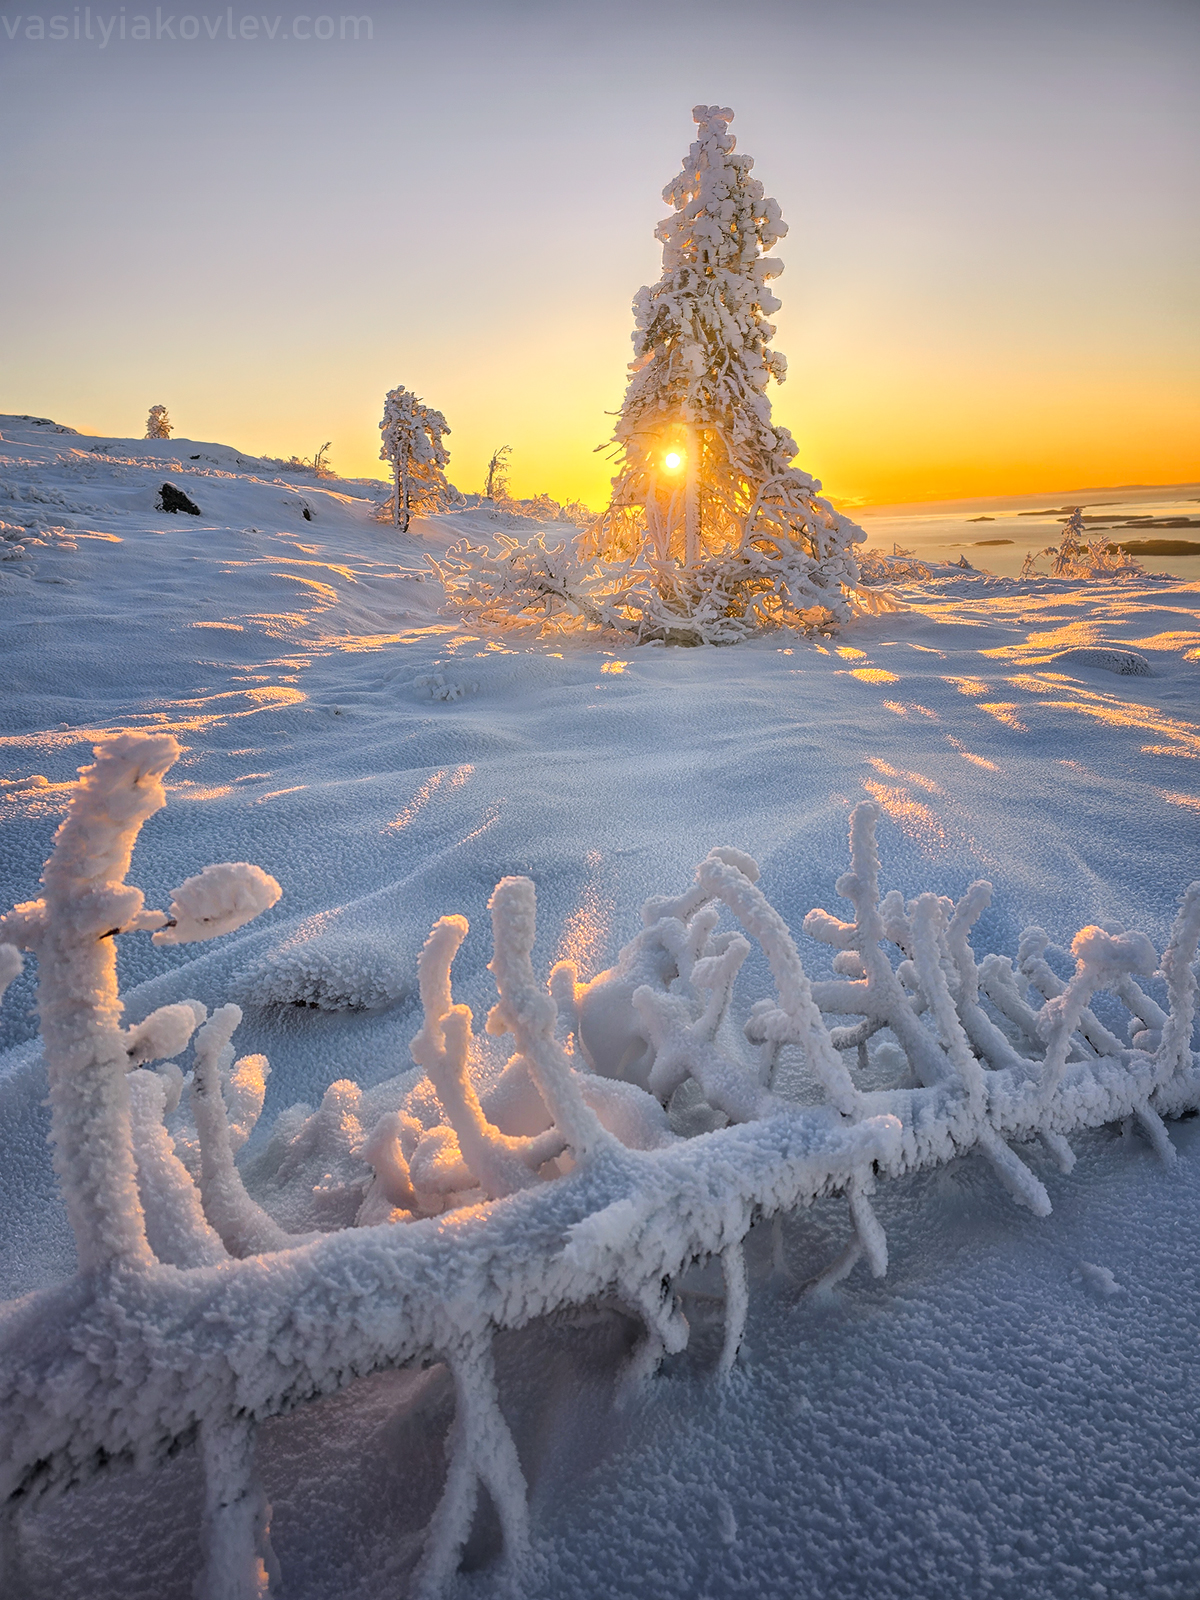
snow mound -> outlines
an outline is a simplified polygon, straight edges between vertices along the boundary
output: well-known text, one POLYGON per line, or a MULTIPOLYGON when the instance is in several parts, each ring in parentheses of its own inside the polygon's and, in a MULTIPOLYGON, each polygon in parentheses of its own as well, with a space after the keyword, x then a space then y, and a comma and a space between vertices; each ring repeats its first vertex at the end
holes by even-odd
POLYGON ((1137 652, 1128 649, 1111 647, 1069 649, 1052 657, 1051 665, 1078 666, 1108 671, 1118 675, 1151 676, 1151 670, 1148 660, 1137 652))
POLYGON ((1081 1260, 1076 1270, 1072 1275, 1072 1281, 1079 1284, 1095 1297, 1102 1300, 1109 1299, 1124 1293, 1123 1286, 1117 1282, 1111 1269, 1081 1260))
POLYGON ((259 1006, 305 1006, 327 1011, 373 1011, 389 1006, 409 993, 412 985, 401 967, 400 958, 393 947, 363 932, 341 930, 316 938, 300 938, 264 956, 234 983, 239 1002, 259 1006))

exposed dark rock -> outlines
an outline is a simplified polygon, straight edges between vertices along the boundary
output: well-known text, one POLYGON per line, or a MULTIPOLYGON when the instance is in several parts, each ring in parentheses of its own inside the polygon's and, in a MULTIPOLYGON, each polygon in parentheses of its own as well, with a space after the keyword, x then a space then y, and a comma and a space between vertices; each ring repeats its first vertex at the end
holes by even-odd
POLYGON ((162 485, 160 491, 160 507, 165 512, 176 513, 183 512, 198 516, 202 514, 199 507, 182 491, 168 482, 162 485))

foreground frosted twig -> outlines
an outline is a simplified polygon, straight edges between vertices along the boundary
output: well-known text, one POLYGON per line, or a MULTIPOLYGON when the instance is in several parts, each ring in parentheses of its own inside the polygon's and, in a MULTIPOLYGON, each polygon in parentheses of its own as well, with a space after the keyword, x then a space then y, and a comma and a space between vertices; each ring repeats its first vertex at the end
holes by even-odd
POLYGON ((469 1072, 470 1008, 452 1003, 450 964, 468 930, 462 917, 444 917, 435 925, 418 962, 421 995, 426 1023, 411 1044, 413 1060, 427 1070, 450 1126, 432 1129, 416 1148, 410 1169, 419 1196, 422 1190, 449 1193, 478 1186, 489 1200, 509 1195, 536 1182, 539 1168, 562 1152, 566 1139, 556 1128, 533 1138, 510 1137, 501 1132, 485 1115, 469 1072))
POLYGON ((247 1193, 234 1162, 234 1150, 222 1085, 222 1069, 232 1061, 231 1037, 243 1017, 239 1006, 228 1004, 218 1009, 199 1031, 196 1041, 191 1106, 198 1130, 201 1152, 200 1190, 205 1214, 231 1255, 240 1257, 288 1248, 295 1243, 247 1193))
MULTIPOLYGON (((124 882, 141 825, 166 803, 162 779, 181 751, 172 735, 126 733, 95 747, 96 764, 84 768, 43 877, 45 896, 0 918, 0 947, 17 945, 36 953, 39 969, 38 998, 52 1109, 51 1130, 56 1168, 76 1242, 81 1282, 100 1283, 115 1270, 143 1276, 158 1265, 149 1239, 133 1145, 129 1067, 183 1049, 204 1008, 164 1007, 133 1029, 122 1031, 114 934, 157 929, 160 943, 194 942, 237 928, 279 899, 279 886, 258 868, 239 863, 207 868, 174 892, 170 915, 145 909, 142 891, 124 882)), ((154 1233, 167 1257, 202 1269, 216 1261, 218 1246, 182 1187, 181 1168, 154 1132, 139 1174, 146 1196, 167 1202, 154 1233)), ((235 1594, 221 1578, 205 1592, 213 1600, 235 1594)), ((203 1427, 220 1427, 222 1418, 205 1413, 203 1427)), ((15 963, 7 956, 0 970, 11 978, 15 963)))
POLYGON ((469 1339, 445 1353, 455 1384, 456 1412, 448 1443, 449 1464, 445 1488, 429 1527, 425 1551, 417 1576, 417 1595, 435 1597, 442 1593, 454 1573, 462 1547, 470 1534, 481 1483, 488 1491, 500 1519, 508 1561, 515 1563, 524 1555, 528 1542, 528 1514, 525 1483, 514 1443, 499 1408, 490 1340, 469 1339))
MULTIPOLYGON (((132 1151, 126 1074, 131 1060, 121 1031, 114 933, 161 928, 160 942, 180 942, 166 913, 145 910, 142 891, 124 882, 139 829, 166 801, 161 778, 181 753, 173 735, 125 733, 96 747, 96 765, 85 768, 43 876, 45 896, 0 917, 0 942, 35 952, 39 966, 38 998, 49 1078, 55 1160, 83 1271, 119 1265, 144 1268, 151 1264, 132 1151)), ((185 938, 207 938, 239 926, 279 898, 279 886, 257 868, 231 863, 189 880, 174 896, 173 920, 186 922, 185 938), (214 873, 219 881, 215 892, 208 892, 214 873)))
POLYGON ((524 1060, 566 1145, 579 1163, 612 1142, 592 1109, 586 1104, 580 1085, 555 1038, 557 1009, 551 996, 536 982, 530 960, 536 933, 536 898, 533 884, 528 879, 512 877, 501 880, 491 899, 495 954, 489 968, 494 974, 500 998, 487 1018, 487 1033, 494 1035, 513 1034, 519 1057, 524 1060))
POLYGON ((255 1469, 255 1426, 249 1417, 213 1415, 200 1419, 199 1444, 205 1475, 205 1499, 202 1530, 205 1561, 197 1586, 197 1600, 259 1600, 278 1591, 280 1574, 269 1537, 271 1509, 257 1480, 255 1469))

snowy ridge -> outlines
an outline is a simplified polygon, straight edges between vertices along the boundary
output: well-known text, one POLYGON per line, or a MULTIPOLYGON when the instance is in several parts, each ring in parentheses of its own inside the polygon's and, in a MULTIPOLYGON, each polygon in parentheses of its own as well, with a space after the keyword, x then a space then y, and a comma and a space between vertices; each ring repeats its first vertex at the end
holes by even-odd
MULTIPOLYGON (((121 1029, 113 934, 147 929, 161 939, 208 937, 241 925, 279 894, 273 879, 243 864, 206 869, 174 893, 172 916, 148 910, 125 876, 140 825, 166 801, 161 778, 180 752, 170 734, 124 734, 101 745, 77 789, 44 878, 46 896, 0 918, 0 983, 19 972, 17 945, 36 950, 58 1169, 80 1250, 78 1276, 0 1309, 0 1489, 8 1514, 120 1461, 146 1467, 197 1438, 206 1470, 204 1597, 227 1600, 267 1593, 277 1581, 266 1502, 253 1474, 253 1424, 385 1366, 444 1359, 454 1374, 458 1407, 446 1487, 431 1526, 418 1586, 434 1595, 454 1573, 482 1481, 498 1508, 513 1561, 528 1540, 523 1481, 491 1373, 491 1337, 559 1308, 614 1298, 646 1323, 634 1376, 686 1343, 688 1329, 670 1284, 692 1261, 719 1257, 727 1286, 723 1372, 734 1363, 748 1305, 742 1242, 753 1223, 836 1192, 848 1198, 853 1243, 818 1281, 834 1281, 864 1257, 876 1277, 887 1269, 886 1240, 868 1201, 875 1179, 979 1149, 1017 1201, 1044 1215, 1049 1197, 1007 1140, 1037 1135, 1066 1170, 1071 1130, 1136 1116, 1164 1161, 1174 1157, 1161 1117, 1200 1105, 1200 1077, 1192 1050, 1200 882, 1189 888, 1161 962, 1144 935, 1089 926, 1075 938, 1076 973, 1065 983, 1050 968, 1043 930, 1026 929, 1016 964, 992 954, 977 964, 968 939, 991 890, 977 882, 959 902, 879 893, 874 803, 857 806, 851 824, 852 869, 837 885, 855 909, 852 923, 812 911, 805 932, 837 948, 836 979, 810 983, 788 929, 757 886, 757 865, 740 851, 712 851, 684 896, 646 903, 643 932, 589 985, 561 961, 546 988, 532 974, 535 898, 528 879, 505 878, 492 898, 497 1001, 487 1031, 512 1034, 517 1047, 501 1079, 479 1096, 469 1010, 453 1003, 449 968, 467 927, 460 917, 438 922, 419 963, 425 1022, 412 1050, 427 1076, 373 1127, 356 1154, 368 1178, 357 1228, 302 1238, 287 1234, 247 1190, 233 1158, 262 1106, 265 1059, 231 1060, 238 1008, 223 1006, 200 1028, 188 1091, 198 1149, 165 1128, 184 1086, 178 1067, 147 1073, 145 1063, 181 1052, 205 1008, 165 1005, 133 1029, 121 1029), (727 1013, 751 939, 764 950, 775 984, 739 1031, 727 1013), (1089 1007, 1101 989, 1116 997, 1133 1019, 1126 1048, 1089 1007), (1135 980, 1158 966, 1167 988, 1164 1009, 1135 980), (691 1139, 667 1125, 690 1091, 691 1139), (739 929, 717 931, 722 905, 739 929)), ((335 1121, 324 1106, 290 1141, 309 1153, 335 1121)), ((349 1084, 333 1085, 326 1100, 345 1109, 349 1084)))

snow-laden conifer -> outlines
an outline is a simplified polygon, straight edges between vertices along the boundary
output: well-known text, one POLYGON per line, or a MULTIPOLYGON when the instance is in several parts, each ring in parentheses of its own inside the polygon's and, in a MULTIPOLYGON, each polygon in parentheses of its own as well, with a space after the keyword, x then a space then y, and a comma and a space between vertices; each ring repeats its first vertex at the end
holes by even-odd
POLYGON ((801 552, 808 558, 788 577, 806 591, 793 599, 798 609, 815 600, 840 616, 846 612, 841 588, 857 582, 851 545, 864 534, 817 497, 821 484, 791 464, 798 451, 790 430, 773 422, 767 382, 786 380, 787 360, 769 346, 776 329, 769 319, 782 305, 768 285, 783 272, 783 262, 767 253, 787 232, 778 204, 752 175, 753 158, 737 152, 729 108, 699 105, 692 111, 700 133, 662 197, 674 208, 655 231, 663 246, 663 276, 635 296, 632 372, 613 437, 621 452, 610 513, 599 531, 600 549, 623 551, 644 544, 656 559, 694 570, 715 558, 801 552))
POLYGON ((789 430, 773 421, 767 385, 786 376, 786 359, 770 347, 778 301, 768 286, 784 269, 768 252, 787 231, 778 206, 752 175, 753 158, 736 152, 729 108, 700 105, 692 111, 700 133, 663 196, 673 209, 655 231, 663 246, 663 276, 635 297, 635 361, 613 435, 619 458, 609 509, 575 542, 573 566, 555 562, 566 596, 547 605, 542 587, 520 595, 520 574, 542 572, 541 540, 500 557, 463 543, 438 568, 453 606, 499 625, 511 613, 524 625, 540 610, 542 629, 602 625, 651 641, 729 644, 767 627, 827 628, 849 617, 860 575, 852 547, 867 536, 820 496, 820 482, 792 465, 798 449, 789 430))
POLYGON ((150 439, 168 439, 172 431, 172 426, 166 406, 160 405, 155 405, 150 408, 148 415, 145 438, 150 439))
POLYGON ((442 510, 450 492, 444 469, 450 457, 442 439, 451 432, 442 413, 423 404, 415 394, 400 385, 386 394, 383 418, 379 425, 382 436, 380 458, 391 465, 393 477, 392 522, 403 531, 407 531, 413 515, 442 510))

